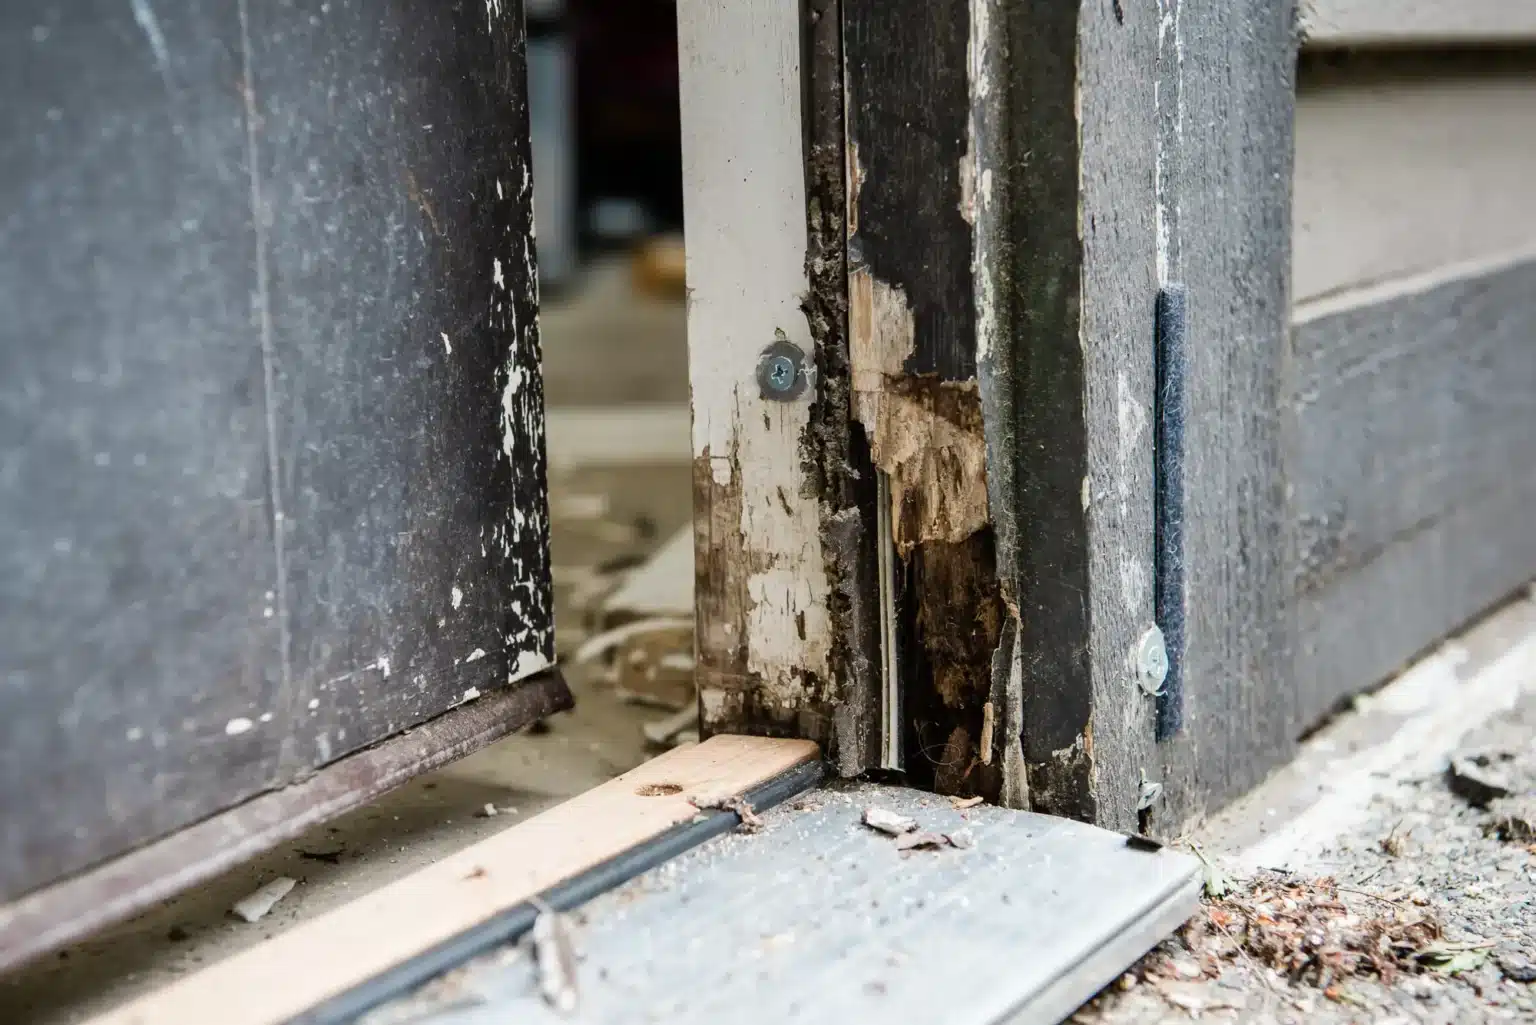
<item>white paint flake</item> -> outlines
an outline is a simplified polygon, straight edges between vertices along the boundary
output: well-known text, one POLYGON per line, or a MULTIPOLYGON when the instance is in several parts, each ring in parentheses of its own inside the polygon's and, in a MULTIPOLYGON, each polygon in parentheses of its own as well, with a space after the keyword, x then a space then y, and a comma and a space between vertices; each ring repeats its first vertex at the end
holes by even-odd
POLYGON ((486 653, 484 649, 480 648, 475 648, 469 655, 465 657, 464 661, 466 664, 475 662, 485 657, 486 653))
POLYGON ((457 586, 451 587, 451 603, 453 609, 459 609, 463 599, 463 591, 457 586))
POLYGON ((501 289, 505 289, 505 279, 502 264, 499 258, 493 258, 493 284, 495 288, 501 289))
POLYGON ((129 0, 135 22, 144 34, 149 44, 158 69, 165 76, 169 71, 169 54, 165 38, 150 4, 147 0, 129 0))
POLYGON ((515 682, 548 668, 552 664, 540 651, 524 651, 519 653, 515 666, 510 669, 508 676, 508 682, 515 682))
POLYGON ((445 348, 445 354, 450 355, 452 354, 452 346, 451 341, 446 332, 442 332, 440 335, 445 348))
POLYGON ((237 736, 245 733, 251 730, 254 726, 252 720, 246 717, 238 717, 230 719, 225 725, 224 732, 229 736, 237 736))

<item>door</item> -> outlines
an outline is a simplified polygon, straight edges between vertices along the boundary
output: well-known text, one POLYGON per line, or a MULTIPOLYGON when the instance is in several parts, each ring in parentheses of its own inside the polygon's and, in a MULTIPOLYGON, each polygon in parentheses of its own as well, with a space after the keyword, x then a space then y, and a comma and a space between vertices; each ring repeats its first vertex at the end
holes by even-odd
POLYGON ((0 744, 0 903, 13 902, 273 790, 463 704, 510 689, 545 687, 553 653, 522 10, 519 2, 211 0, 198 5, 37 1, 0 10, 0 296, 0 744))

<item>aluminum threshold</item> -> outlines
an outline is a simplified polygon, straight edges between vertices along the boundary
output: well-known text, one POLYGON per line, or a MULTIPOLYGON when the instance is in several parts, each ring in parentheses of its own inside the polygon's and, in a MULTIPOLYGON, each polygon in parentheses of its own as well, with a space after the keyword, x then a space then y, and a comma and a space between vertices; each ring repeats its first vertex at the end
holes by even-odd
POLYGON ((935 795, 889 786, 835 783, 813 790, 764 814, 761 832, 721 835, 584 904, 566 919, 577 960, 578 1009, 565 1016, 543 1002, 530 941, 513 942, 468 961, 409 995, 377 1003, 357 1020, 372 1025, 499 1025, 506 1023, 768 1023, 772 1022, 988 1025, 1059 1022, 1189 917, 1198 903, 1202 872, 1196 860, 1180 852, 1129 847, 1124 836, 1067 820, 982 806, 961 811, 935 795), (970 847, 900 852, 892 839, 861 825, 862 809, 874 805, 916 818, 927 832, 966 834, 970 847))

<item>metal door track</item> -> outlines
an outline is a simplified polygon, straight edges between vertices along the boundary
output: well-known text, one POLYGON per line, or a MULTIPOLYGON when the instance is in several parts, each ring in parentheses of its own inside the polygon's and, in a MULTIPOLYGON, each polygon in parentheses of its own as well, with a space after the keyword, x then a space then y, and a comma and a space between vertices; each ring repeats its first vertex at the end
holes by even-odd
MULTIPOLYGON (((1199 862, 1179 852, 1128 847, 1124 836, 1075 822, 984 806, 959 811, 945 798, 897 787, 835 783, 811 791, 763 815, 761 832, 725 834, 737 817, 720 811, 682 829, 702 827, 715 838, 669 860, 681 844, 672 833, 650 846, 668 848, 659 857, 637 849, 607 883, 634 880, 588 902, 569 919, 578 962, 579 1008, 567 1017, 542 1002, 532 950, 503 948, 462 965, 451 979, 393 999, 357 1001, 302 1018, 306 1025, 346 1021, 368 1004, 367 1025, 502 1025, 506 1022, 670 1023, 771 1022, 993 1025, 1060 1021, 1189 917, 1197 905, 1201 881, 1199 862), (922 830, 956 839, 935 849, 899 850, 895 839, 861 824, 867 806, 914 818, 922 830)), ((505 944, 530 926, 535 913, 526 904, 490 943, 461 944, 461 956, 505 944)), ((815 778, 802 770, 759 788, 759 804, 784 799, 815 778)), ((409 982, 418 983, 464 960, 439 950, 421 960, 409 982)), ((600 882, 583 878, 547 895, 554 907, 571 907, 600 882)))

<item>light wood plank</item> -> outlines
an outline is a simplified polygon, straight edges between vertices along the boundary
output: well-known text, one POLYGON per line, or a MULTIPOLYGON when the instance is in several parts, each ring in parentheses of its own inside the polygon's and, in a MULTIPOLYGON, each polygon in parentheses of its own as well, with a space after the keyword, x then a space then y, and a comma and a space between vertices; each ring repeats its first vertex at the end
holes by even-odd
POLYGON ((818 756, 818 748, 810 742, 720 735, 701 745, 674 750, 591 791, 272 940, 94 1020, 89 1025, 275 1025, 587 869, 692 818, 698 811, 690 799, 705 800, 735 795, 818 756), (659 790, 653 797, 642 793, 647 787, 659 790))

